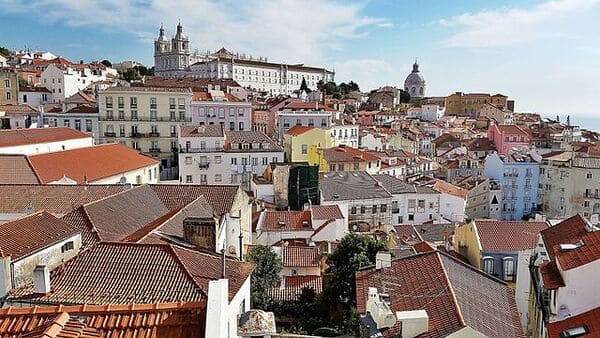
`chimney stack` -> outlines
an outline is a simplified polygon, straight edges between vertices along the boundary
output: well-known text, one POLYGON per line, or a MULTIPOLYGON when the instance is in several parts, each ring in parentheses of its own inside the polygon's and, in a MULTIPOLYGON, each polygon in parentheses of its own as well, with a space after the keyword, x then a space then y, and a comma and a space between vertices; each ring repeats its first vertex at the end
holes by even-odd
POLYGON ((186 217, 183 222, 183 226, 184 240, 199 247, 207 249, 213 252, 216 252, 216 227, 215 220, 211 218, 193 217, 186 217))
POLYGON ((426 310, 417 310, 413 311, 402 311, 396 312, 396 316, 397 320, 401 322, 402 328, 402 337, 407 338, 413 338, 419 336, 424 333, 428 332, 428 326, 429 318, 426 310))
POLYGON ((34 282, 34 287, 35 293, 43 294, 47 294, 51 291, 50 282, 50 275, 49 268, 44 265, 37 265, 33 272, 34 282))

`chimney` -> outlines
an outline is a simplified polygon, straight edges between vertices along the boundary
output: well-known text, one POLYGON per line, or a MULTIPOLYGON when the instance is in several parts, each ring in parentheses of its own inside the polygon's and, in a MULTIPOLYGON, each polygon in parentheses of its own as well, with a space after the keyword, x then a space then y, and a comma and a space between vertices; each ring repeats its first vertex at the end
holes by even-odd
POLYGON ((385 301, 382 300, 381 296, 378 292, 377 288, 369 287, 368 290, 368 295, 366 307, 366 311, 370 314, 377 326, 377 329, 380 330, 384 328, 388 328, 393 327, 396 323, 396 319, 393 313, 385 301))
POLYGON ((428 331, 428 313, 424 310, 416 310, 414 311, 402 311, 396 312, 396 316, 397 320, 401 322, 402 332, 402 338, 413 338, 418 336, 428 331))
POLYGON ((50 282, 50 277, 49 268, 44 265, 37 265, 33 272, 34 282, 34 287, 35 293, 43 294, 47 294, 51 291, 50 282))
POLYGON ((186 217, 183 222, 183 226, 184 240, 199 247, 207 249, 216 253, 216 227, 215 220, 211 218, 193 217, 186 217))
POLYGON ((378 270, 391 267, 391 253, 389 252, 378 252, 376 255, 376 270, 378 270))

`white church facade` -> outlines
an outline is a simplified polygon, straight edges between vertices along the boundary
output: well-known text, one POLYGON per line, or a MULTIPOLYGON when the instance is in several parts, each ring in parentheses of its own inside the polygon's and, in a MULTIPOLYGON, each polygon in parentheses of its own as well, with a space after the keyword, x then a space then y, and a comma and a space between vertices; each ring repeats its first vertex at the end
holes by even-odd
POLYGON ((225 79, 233 79, 243 87, 252 89, 274 95, 282 94, 289 95, 300 89, 303 78, 310 89, 316 90, 318 81, 328 82, 334 80, 334 72, 324 68, 312 67, 301 64, 293 64, 273 63, 262 57, 254 58, 243 54, 233 53, 223 48, 213 53, 190 52, 189 38, 183 33, 182 25, 178 24, 175 36, 169 40, 165 36, 164 27, 160 28, 159 35, 154 44, 155 75, 160 76, 178 77, 187 76, 202 78, 225 79))
POLYGON ((410 94, 411 98, 421 98, 425 97, 426 84, 425 80, 423 76, 419 70, 419 66, 416 60, 415 60, 412 71, 407 77, 404 84, 404 90, 410 94))

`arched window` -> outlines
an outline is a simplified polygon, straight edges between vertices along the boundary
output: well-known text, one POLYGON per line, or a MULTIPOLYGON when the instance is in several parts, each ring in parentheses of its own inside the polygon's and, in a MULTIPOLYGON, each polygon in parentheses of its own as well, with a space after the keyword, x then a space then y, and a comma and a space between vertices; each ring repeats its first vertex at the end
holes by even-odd
POLYGON ((423 95, 424 94, 424 90, 423 87, 420 87, 419 91, 420 95, 423 95))
POLYGON ((504 280, 507 281, 514 281, 515 279, 515 273, 516 275, 515 269, 514 258, 510 257, 506 257, 503 259, 504 271, 504 280))
POLYGON ((491 275, 492 275, 495 273, 494 264, 494 258, 492 257, 483 257, 483 271, 491 275))
POLYGON ((413 94, 417 93, 416 92, 416 88, 414 87, 412 87, 411 92, 413 94))

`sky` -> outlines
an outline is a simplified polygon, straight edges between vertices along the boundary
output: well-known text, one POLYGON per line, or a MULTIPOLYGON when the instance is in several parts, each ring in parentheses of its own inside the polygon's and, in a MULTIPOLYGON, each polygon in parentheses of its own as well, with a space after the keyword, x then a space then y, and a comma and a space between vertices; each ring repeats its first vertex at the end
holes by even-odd
POLYGON ((112 61, 135 60, 153 66, 153 42, 162 23, 168 36, 173 35, 179 19, 194 48, 204 51, 225 47, 232 51, 266 57, 273 62, 300 63, 334 69, 337 82, 353 80, 365 91, 385 85, 402 87, 416 57, 427 83, 426 95, 445 96, 456 91, 502 93, 515 100, 517 111, 538 112, 548 116, 571 115, 571 120, 594 121, 600 130, 600 104, 594 101, 600 97, 600 0, 451 0, 389 0, 354 1, 306 0, 168 0, 0 0, 0 45, 15 49, 27 48, 50 51, 74 61, 108 59, 112 61))

